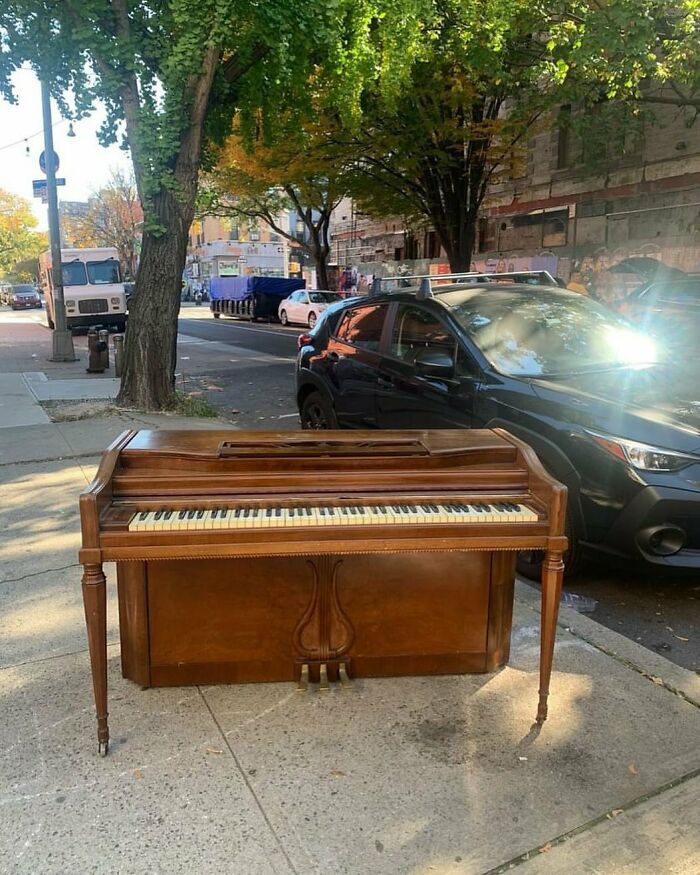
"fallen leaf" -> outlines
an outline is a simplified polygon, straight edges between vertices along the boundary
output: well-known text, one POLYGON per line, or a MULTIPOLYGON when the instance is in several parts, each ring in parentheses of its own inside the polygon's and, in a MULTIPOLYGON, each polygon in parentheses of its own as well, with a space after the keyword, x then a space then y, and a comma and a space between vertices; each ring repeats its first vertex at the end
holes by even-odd
POLYGON ((340 777, 347 776, 345 772, 339 769, 332 769, 329 774, 334 777, 340 777))
POLYGON ((204 392, 200 390, 195 390, 188 392, 188 396, 191 397, 200 396, 204 394, 204 392))
POLYGON ((143 775, 142 771, 139 769, 135 769, 133 774, 136 779, 140 779, 144 776, 143 775))
POLYGON ((538 849, 540 854, 541 853, 546 853, 550 851, 552 847, 552 846, 551 842, 547 842, 547 843, 538 849))
POLYGON ((519 761, 524 762, 528 760, 529 759, 525 756, 520 756, 518 757, 519 761))
POLYGON ((634 764, 630 764, 628 767, 628 773, 632 776, 636 775, 638 773, 634 764))
POLYGON ((672 627, 668 626, 664 627, 670 632, 673 633, 674 631, 672 627))
POLYGON ((687 642, 690 640, 687 638, 682 636, 676 635, 674 632, 674 637, 679 640, 683 642, 687 642))
POLYGON ((213 385, 209 385, 204 388, 209 391, 223 391, 223 388, 219 386, 213 385))
POLYGON ((651 680, 654 684, 659 685, 664 685, 664 681, 661 677, 651 676, 650 677, 651 680))
POLYGON ((618 816, 623 813, 623 809, 619 808, 618 809, 614 809, 610 812, 610 816, 613 818, 618 816))
POLYGON ((206 750, 207 753, 216 754, 222 754, 224 750, 212 747, 207 747, 206 750))

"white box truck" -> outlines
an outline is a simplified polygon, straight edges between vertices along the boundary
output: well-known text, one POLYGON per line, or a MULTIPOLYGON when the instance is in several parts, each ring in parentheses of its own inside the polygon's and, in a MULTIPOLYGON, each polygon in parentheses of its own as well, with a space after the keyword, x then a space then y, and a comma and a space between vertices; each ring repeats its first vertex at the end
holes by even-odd
MULTIPOLYGON (((96 327, 125 329, 127 317, 126 297, 116 248, 102 247, 103 248, 61 249, 62 277, 67 325, 68 329, 96 327)), ((51 253, 46 251, 39 255, 39 283, 44 296, 49 327, 54 329, 53 275, 51 253)))

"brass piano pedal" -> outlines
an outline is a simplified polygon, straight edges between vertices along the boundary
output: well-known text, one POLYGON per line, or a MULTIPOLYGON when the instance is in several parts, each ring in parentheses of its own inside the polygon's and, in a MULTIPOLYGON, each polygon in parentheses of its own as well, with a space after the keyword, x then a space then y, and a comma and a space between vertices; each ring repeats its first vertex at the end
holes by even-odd
POLYGON ((304 692, 308 691, 309 681, 309 664, 302 664, 301 669, 300 676, 297 685, 297 692, 304 692))
POLYGON ((325 663, 321 663, 319 670, 319 692, 330 692, 330 687, 328 677, 327 666, 325 663))
POLYGON ((351 678, 348 676, 346 664, 344 662, 340 662, 338 669, 338 675, 341 687, 347 689, 352 688, 353 684, 351 678))

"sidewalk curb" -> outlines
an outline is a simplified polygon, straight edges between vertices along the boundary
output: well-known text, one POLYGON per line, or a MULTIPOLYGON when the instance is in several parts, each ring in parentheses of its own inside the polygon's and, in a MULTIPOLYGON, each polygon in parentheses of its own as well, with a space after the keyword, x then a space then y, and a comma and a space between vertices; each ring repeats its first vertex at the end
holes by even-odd
MULTIPOLYGON (((559 613, 558 626, 565 629, 603 653, 637 672, 656 685, 663 687, 700 709, 700 676, 676 664, 590 618, 577 612, 571 608, 562 606, 559 613)), ((540 613, 540 594, 536 589, 518 579, 515 596, 534 611, 540 613)))

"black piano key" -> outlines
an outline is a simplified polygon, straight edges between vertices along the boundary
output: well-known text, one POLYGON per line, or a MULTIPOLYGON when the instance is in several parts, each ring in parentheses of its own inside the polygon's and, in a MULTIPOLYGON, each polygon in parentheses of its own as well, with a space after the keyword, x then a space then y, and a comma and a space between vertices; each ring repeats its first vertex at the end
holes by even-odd
POLYGON ((188 514, 188 510, 180 510, 178 514, 178 519, 181 520, 186 518, 188 514))
POLYGON ((243 509, 243 516, 244 518, 248 518, 250 515, 250 508, 247 507, 243 509))
POLYGON ((147 517, 149 513, 149 511, 141 511, 139 515, 139 519, 140 521, 144 521, 147 517))
POLYGON ((163 515, 164 511, 162 510, 160 510, 155 513, 155 517, 154 518, 155 520, 159 520, 163 515))
POLYGON ((197 519, 201 519, 204 517, 205 511, 203 510, 198 510, 196 513, 196 517, 197 519))
POLYGON ((163 518, 167 520, 169 520, 172 516, 174 512, 173 510, 169 510, 164 512, 164 514, 163 518))
POLYGON ((228 518, 230 510, 227 508, 225 508, 220 510, 220 517, 222 520, 228 518))
POLYGON ((191 520, 195 518, 197 514, 197 510, 192 510, 188 512, 187 516, 188 520, 191 520))
POLYGON ((275 516, 280 517, 281 515, 281 508, 277 507, 274 510, 275 516))
POLYGON ((217 519, 219 515, 220 512, 219 509, 214 509, 212 512, 212 520, 217 519))
POLYGON ((265 511, 265 516, 267 517, 271 517, 272 515, 272 510, 271 508, 267 508, 265 511))

